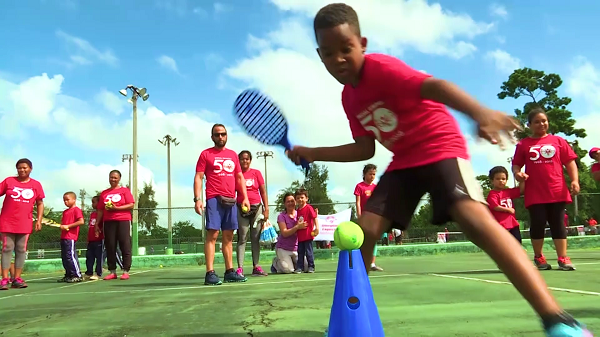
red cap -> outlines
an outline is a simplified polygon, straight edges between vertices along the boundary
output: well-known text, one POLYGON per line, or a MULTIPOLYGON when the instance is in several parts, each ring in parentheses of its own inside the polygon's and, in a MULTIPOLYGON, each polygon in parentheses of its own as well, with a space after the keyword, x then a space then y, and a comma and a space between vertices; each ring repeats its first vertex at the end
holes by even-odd
POLYGON ((593 158, 591 159, 595 159, 593 157, 593 153, 594 154, 598 152, 600 152, 600 148, 598 147, 593 147, 589 152, 589 156, 593 158))

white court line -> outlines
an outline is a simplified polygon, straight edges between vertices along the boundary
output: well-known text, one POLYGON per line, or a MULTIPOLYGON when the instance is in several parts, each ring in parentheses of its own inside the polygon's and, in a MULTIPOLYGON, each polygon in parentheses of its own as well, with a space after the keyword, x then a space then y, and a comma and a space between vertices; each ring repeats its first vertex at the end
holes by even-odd
MULTIPOLYGON (((512 285, 512 283, 504 281, 489 280, 485 279, 469 277, 465 277, 452 275, 436 274, 427 274, 432 276, 448 278, 466 280, 487 283, 495 284, 512 285)), ((587 295, 600 296, 600 293, 596 292, 579 290, 573 289, 562 288, 552 287, 548 287, 548 289, 555 291, 571 293, 587 295)))
MULTIPOLYGON (((93 283, 99 281, 103 281, 103 279, 97 279, 99 280, 94 280, 86 281, 70 284, 65 285, 57 288, 52 288, 52 290, 57 289, 69 288, 72 287, 84 284, 88 284, 93 283)), ((149 272, 154 270, 144 270, 146 271, 141 271, 131 272, 130 275, 134 275, 149 272)), ((117 279, 116 279, 117 281, 119 280, 117 279)), ((48 290, 50 289, 45 289, 48 290)))
MULTIPOLYGON (((331 278, 305 279, 266 282, 254 282, 232 283, 228 283, 221 286, 209 286, 205 285, 173 287, 155 288, 144 289, 122 290, 109 290, 89 291, 65 293, 27 293, 20 295, 20 297, 33 296, 63 296, 72 295, 95 294, 107 294, 143 292, 171 291, 182 290, 200 289, 213 290, 217 287, 224 290, 220 291, 210 292, 208 293, 225 293, 229 288, 234 287, 278 284, 299 283, 309 282, 336 281, 335 277, 331 278)), ((380 275, 370 276, 369 279, 378 278, 394 277, 405 276, 420 276, 415 274, 390 274, 388 275, 380 275)))

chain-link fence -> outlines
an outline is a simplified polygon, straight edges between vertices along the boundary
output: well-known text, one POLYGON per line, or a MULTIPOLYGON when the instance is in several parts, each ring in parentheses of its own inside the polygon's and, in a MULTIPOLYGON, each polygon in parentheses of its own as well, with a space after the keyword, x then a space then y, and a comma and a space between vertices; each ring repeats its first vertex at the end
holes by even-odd
MULTIPOLYGON (((203 218, 194 212, 193 207, 170 208, 173 242, 173 250, 175 254, 202 253, 204 248, 203 239, 203 218)), ((168 229, 169 209, 165 208, 139 209, 139 247, 145 247, 145 255, 164 254, 168 246, 168 229)), ((446 229, 451 232, 461 231, 455 223, 449 223, 443 226, 434 226, 429 224, 430 218, 428 213, 424 212, 423 216, 415 215, 411 228, 402 233, 402 243, 436 243, 438 239, 438 234, 446 229)), ((567 205, 567 212, 569 216, 569 226, 582 225, 586 226, 586 235, 597 233, 587 228, 587 223, 590 218, 600 220, 600 194, 583 194, 576 197, 572 204, 567 205)), ((33 233, 28 244, 29 259, 42 258, 60 258, 60 229, 44 225, 42 231, 33 233)), ((314 208, 319 208, 320 214, 328 214, 339 212, 354 207, 355 202, 339 202, 327 204, 313 204, 314 208), (321 210, 329 210, 325 213, 321 210)), ((86 224, 81 226, 80 233, 76 246, 81 256, 87 245, 89 212, 84 212, 86 224)), ((517 207, 517 216, 523 230, 528 228, 528 215, 523 207, 517 207)), ((278 212, 275 205, 269 205, 269 218, 272 224, 276 223, 278 212)), ((62 212, 46 214, 46 217, 60 223, 62 212)), ((388 240, 381 240, 383 244, 392 243, 388 240)), ((272 249, 271 245, 267 244, 264 249, 272 249)), ((428 201, 424 197, 423 204, 428 201)), ((351 216, 356 217, 354 211, 351 216)))

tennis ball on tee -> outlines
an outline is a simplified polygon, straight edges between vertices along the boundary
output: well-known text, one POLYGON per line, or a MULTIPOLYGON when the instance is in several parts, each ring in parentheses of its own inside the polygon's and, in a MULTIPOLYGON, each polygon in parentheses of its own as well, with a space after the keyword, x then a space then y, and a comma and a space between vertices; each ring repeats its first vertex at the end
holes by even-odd
POLYGON ((336 245, 341 250, 353 250, 358 249, 362 246, 364 239, 364 234, 361 228, 355 223, 351 221, 346 221, 339 224, 336 229, 334 233, 334 241, 336 245))

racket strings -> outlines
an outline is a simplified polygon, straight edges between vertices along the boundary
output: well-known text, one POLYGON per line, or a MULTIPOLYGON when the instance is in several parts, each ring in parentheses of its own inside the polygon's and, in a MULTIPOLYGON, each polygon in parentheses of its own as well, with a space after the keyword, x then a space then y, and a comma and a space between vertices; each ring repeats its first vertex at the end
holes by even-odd
POLYGON ((287 124, 283 116, 277 107, 272 104, 269 99, 255 92, 248 91, 239 96, 235 103, 235 107, 238 119, 247 132, 258 140, 269 145, 273 145, 277 143, 284 137, 287 130, 287 124))

